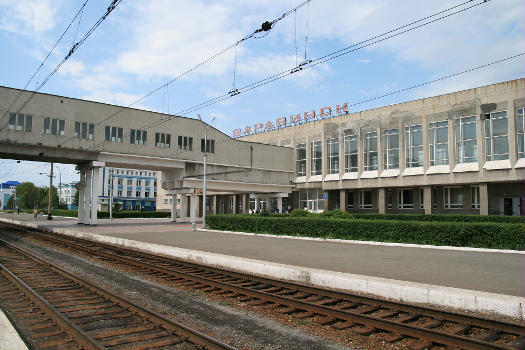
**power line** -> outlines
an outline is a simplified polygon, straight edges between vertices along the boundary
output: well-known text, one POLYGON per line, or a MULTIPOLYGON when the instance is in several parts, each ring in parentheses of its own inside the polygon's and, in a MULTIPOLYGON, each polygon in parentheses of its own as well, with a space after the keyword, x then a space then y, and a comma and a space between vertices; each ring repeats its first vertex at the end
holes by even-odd
MULTIPOLYGON (((73 44, 73 45, 63 60, 59 62, 51 73, 45 78, 43 82, 38 85, 34 90, 32 90, 30 95, 22 105, 17 111, 18 114, 29 102, 36 94, 60 68, 71 56, 89 37, 107 17, 120 3, 123 0, 113 0, 104 13, 80 40, 79 42, 73 44)), ((2 118, 3 119, 7 115, 8 111, 7 109, 2 118)), ((0 132, 5 128, 7 124, 0 128, 0 132)))
MULTIPOLYGON (((211 56, 192 67, 188 69, 164 84, 142 96, 126 106, 121 107, 119 110, 113 113, 96 123, 94 125, 99 125, 146 99, 159 91, 165 87, 167 87, 176 81, 180 79, 204 65, 207 64, 225 53, 235 48, 243 42, 252 38, 262 38, 255 35, 264 32, 269 33, 273 26, 289 15, 312 1, 313 0, 306 0, 301 3, 292 9, 284 13, 280 16, 270 22, 266 21, 262 23, 261 28, 257 29, 225 48, 217 52, 211 56)), ((66 140, 59 145, 61 146, 75 138, 73 137, 66 140)))
MULTIPOLYGON (((35 71, 31 77, 25 85, 22 90, 21 89, 15 99, 0 119, 0 121, 4 119, 8 112, 14 105, 18 100, 22 93, 27 87, 35 77, 50 56, 58 45, 66 33, 73 24, 78 16, 82 13, 84 8, 89 0, 86 0, 81 7, 77 12, 74 17, 59 38, 55 43, 47 55, 35 71)), ((78 32, 78 27, 77 30, 78 32)))
MULTIPOLYGON (((459 4, 407 24, 388 31, 365 40, 328 54, 314 60, 306 61, 302 66, 291 68, 238 89, 236 95, 245 92, 250 91, 277 80, 281 79, 302 69, 307 69, 328 61, 389 39, 436 22, 468 10, 492 0, 486 0, 463 8, 451 13, 446 13, 473 2, 470 0, 459 4)), ((223 101, 233 97, 231 93, 227 93, 193 106, 179 112, 172 116, 166 116, 145 125, 141 130, 145 130, 162 124, 176 117, 176 115, 184 115, 189 114, 223 101)))

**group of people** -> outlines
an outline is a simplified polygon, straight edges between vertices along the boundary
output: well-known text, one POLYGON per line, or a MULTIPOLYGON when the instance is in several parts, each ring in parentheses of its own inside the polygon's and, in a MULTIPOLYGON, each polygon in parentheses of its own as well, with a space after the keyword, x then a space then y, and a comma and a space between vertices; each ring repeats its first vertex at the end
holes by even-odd
POLYGON ((39 217, 43 217, 44 216, 44 212, 42 210, 39 212, 35 209, 34 208, 33 214, 35 219, 39 217))

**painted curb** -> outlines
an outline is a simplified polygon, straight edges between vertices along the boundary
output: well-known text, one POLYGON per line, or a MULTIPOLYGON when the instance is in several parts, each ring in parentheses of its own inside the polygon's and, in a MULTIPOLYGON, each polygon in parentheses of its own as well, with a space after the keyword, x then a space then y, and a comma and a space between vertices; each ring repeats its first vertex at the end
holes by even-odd
POLYGON ((40 228, 67 235, 144 251, 150 253, 160 254, 208 265, 232 269, 248 273, 298 282, 311 285, 366 293, 398 301, 409 303, 426 304, 438 307, 443 306, 479 313, 506 316, 522 321, 525 319, 525 298, 500 294, 412 282, 315 269, 219 254, 161 245, 78 231, 0 218, 0 221, 8 222, 34 228, 40 228))

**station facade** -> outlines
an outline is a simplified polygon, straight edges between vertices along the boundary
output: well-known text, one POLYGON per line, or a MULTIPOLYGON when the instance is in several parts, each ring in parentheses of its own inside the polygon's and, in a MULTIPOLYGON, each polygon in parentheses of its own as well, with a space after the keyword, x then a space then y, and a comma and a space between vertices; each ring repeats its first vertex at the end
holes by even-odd
MULTIPOLYGON (((294 190, 289 200, 293 207, 316 212, 338 208, 349 212, 482 214, 525 215, 525 138, 524 134, 525 78, 505 82, 387 106, 359 112, 314 120, 272 130, 243 136, 238 139, 294 148, 295 165, 294 190)), ((304 119, 312 120, 312 113, 305 113, 304 119)), ((297 115, 289 119, 297 122, 297 115)))

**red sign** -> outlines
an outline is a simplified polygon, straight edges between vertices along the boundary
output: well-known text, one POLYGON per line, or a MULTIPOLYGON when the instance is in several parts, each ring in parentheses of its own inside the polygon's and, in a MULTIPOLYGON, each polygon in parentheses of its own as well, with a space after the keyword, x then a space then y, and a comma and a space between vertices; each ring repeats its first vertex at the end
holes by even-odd
MULTIPOLYGON (((233 130, 233 136, 234 138, 262 132, 265 132, 289 126, 298 124, 302 122, 309 122, 318 118, 323 119, 332 116, 333 112, 331 106, 320 108, 318 115, 315 110, 308 112, 304 112, 302 116, 300 113, 295 115, 291 115, 288 119, 285 117, 276 118, 275 123, 269 120, 265 123, 257 123, 252 126, 245 126, 244 129, 238 128, 233 130)), ((348 103, 346 102, 342 105, 336 105, 335 111, 335 115, 348 114, 347 107, 348 103)))

